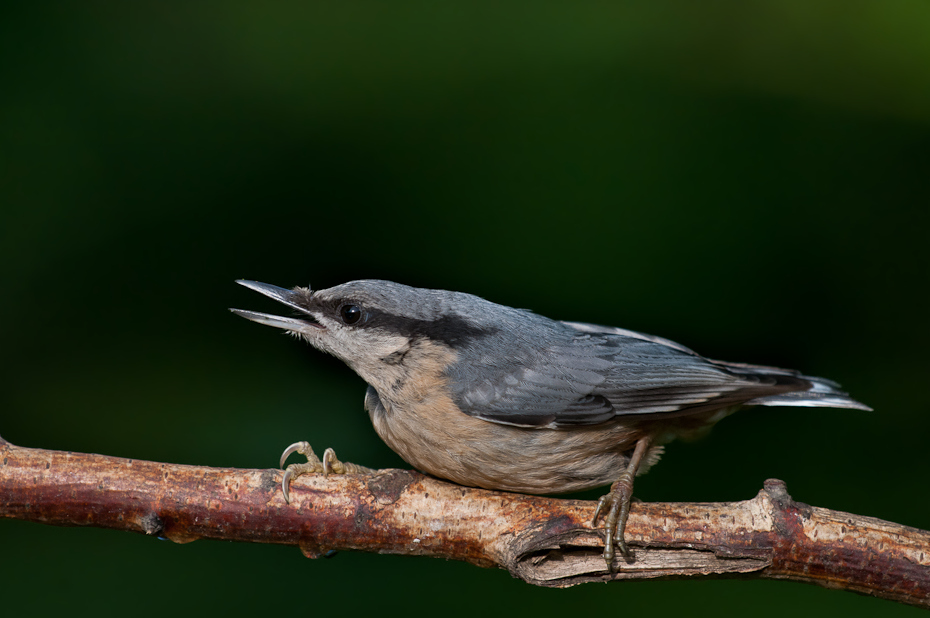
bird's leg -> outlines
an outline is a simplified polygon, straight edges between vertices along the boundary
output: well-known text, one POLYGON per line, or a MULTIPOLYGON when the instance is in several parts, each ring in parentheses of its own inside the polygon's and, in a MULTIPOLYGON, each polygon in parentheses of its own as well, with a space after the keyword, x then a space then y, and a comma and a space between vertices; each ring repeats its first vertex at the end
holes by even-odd
POLYGON ((279 467, 283 468, 285 460, 293 453, 298 453, 305 456, 308 462, 299 464, 291 464, 285 469, 282 481, 282 489, 285 501, 289 503, 289 485, 292 480, 304 474, 322 472, 325 477, 330 473, 339 474, 362 474, 374 472, 373 469, 347 462, 340 461, 332 448, 327 448, 324 452, 322 460, 316 455, 308 442, 302 440, 287 447, 280 458, 279 467))
POLYGON ((632 562, 634 558, 633 553, 626 544, 624 534, 632 500, 633 480, 642 461, 652 441, 651 435, 642 438, 637 442, 626 469, 612 485, 610 492, 599 499, 591 525, 596 526, 601 515, 605 514, 605 529, 606 533, 605 548, 603 555, 610 572, 614 572, 615 545, 628 562, 632 562))

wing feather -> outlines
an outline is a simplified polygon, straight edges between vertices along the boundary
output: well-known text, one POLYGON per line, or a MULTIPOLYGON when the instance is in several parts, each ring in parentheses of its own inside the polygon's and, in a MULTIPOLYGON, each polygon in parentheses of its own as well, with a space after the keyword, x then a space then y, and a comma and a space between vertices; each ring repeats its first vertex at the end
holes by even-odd
POLYGON ((534 338, 517 336, 507 341, 509 362, 504 366, 492 366, 464 359, 451 368, 452 384, 460 386, 453 393, 461 409, 472 416, 499 423, 531 427, 555 427, 599 424, 619 416, 642 416, 658 414, 682 414, 742 403, 753 399, 809 388, 810 383, 789 372, 763 376, 703 358, 687 348, 671 341, 626 330, 587 324, 546 321, 535 326, 548 328, 546 340, 553 343, 542 350, 526 344, 534 338), (514 348, 513 341, 523 342, 514 348))

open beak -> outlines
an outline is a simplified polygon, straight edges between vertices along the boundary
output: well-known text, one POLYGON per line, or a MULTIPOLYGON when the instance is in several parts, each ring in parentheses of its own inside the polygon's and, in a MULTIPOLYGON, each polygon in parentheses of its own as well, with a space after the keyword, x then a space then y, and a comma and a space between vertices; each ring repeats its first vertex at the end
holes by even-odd
POLYGON ((236 280, 237 283, 271 298, 298 311, 306 317, 296 318, 286 317, 245 310, 231 308, 230 311, 242 317, 258 323, 290 331, 303 331, 309 328, 321 329, 325 328, 310 314, 308 310, 296 301, 296 296, 293 291, 268 284, 247 280, 236 280))

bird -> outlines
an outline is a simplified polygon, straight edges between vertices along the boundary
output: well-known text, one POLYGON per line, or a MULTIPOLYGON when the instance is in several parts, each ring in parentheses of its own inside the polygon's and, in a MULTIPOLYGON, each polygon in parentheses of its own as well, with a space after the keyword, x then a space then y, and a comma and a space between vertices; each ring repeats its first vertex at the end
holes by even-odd
MULTIPOLYGON (((368 384, 364 403, 377 435, 417 470, 466 486, 531 494, 560 494, 611 485, 594 510, 592 526, 604 521, 604 559, 610 573, 616 570, 617 551, 629 563, 635 559, 624 534, 633 495, 633 479, 655 465, 669 441, 703 435, 717 422, 741 408, 751 406, 801 406, 872 410, 849 396, 835 382, 776 367, 710 360, 671 340, 621 328, 546 318, 529 310, 509 307, 463 292, 418 288, 383 280, 358 280, 319 290, 299 286, 289 289, 245 279, 236 282, 293 309, 292 317, 231 308, 236 315, 282 330, 343 361, 368 384)), ((295 452, 305 455, 307 463, 289 465, 281 482, 285 500, 289 500, 289 484, 295 477, 312 472, 371 472, 369 468, 340 461, 329 448, 321 461, 303 440, 286 448, 279 465, 295 452)))

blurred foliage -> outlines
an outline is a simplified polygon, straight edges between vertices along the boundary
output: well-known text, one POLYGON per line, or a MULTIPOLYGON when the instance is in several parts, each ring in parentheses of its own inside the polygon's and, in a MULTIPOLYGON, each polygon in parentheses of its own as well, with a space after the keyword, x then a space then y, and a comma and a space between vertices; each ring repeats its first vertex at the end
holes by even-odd
MULTIPOLYGON (((362 277, 462 290, 559 318, 615 324, 673 338, 711 357, 792 367, 838 380, 876 412, 754 408, 729 419, 701 442, 670 445, 664 462, 637 483, 642 500, 733 500, 753 497, 766 477, 781 477, 798 500, 929 528, 927 441, 930 419, 927 307, 930 174, 930 4, 891 0, 884 2, 407 4, 104 3, 12 5, 0 17, 0 338, 5 362, 0 400, 0 434, 16 444, 194 464, 271 467, 284 446, 303 437, 367 466, 405 466, 377 439, 361 406, 364 384, 339 362, 226 312, 230 305, 263 310, 272 305, 231 283, 236 277, 319 288, 362 277)), ((309 562, 295 549, 202 542, 181 546, 121 533, 0 521, 0 586, 9 615, 181 614, 205 610, 240 613, 392 611, 465 616, 511 606, 526 614, 652 611, 654 615, 903 615, 913 609, 855 595, 778 582, 672 581, 538 591, 500 573, 434 560, 354 554, 309 562)))

